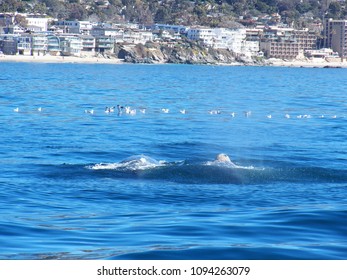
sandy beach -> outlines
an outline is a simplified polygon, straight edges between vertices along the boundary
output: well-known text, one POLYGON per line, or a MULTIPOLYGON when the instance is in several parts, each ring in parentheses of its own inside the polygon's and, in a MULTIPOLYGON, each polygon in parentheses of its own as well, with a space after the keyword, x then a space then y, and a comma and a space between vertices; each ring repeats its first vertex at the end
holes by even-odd
POLYGON ((96 63, 105 64, 116 64, 123 63, 123 60, 115 58, 93 57, 83 57, 61 56, 48 56, 50 55, 42 56, 36 56, 14 55, 0 55, 0 62, 23 62, 46 63, 79 63, 98 64, 96 63))
POLYGON ((347 61, 342 62, 340 58, 335 58, 330 60, 326 59, 309 59, 291 60, 285 61, 287 60, 275 59, 269 59, 268 61, 271 66, 288 67, 295 67, 316 68, 347 68, 347 61))
MULTIPOLYGON (((119 64, 126 63, 121 59, 116 58, 94 57, 83 57, 61 56, 36 56, 14 55, 0 55, 0 62, 23 62, 46 63, 76 63, 99 64, 119 64)), ((268 59, 264 65, 258 65, 261 66, 293 67, 318 68, 347 68, 347 62, 346 60, 342 62, 341 59, 336 59, 331 60, 321 59, 308 59, 292 60, 272 59, 268 59)), ((226 66, 239 66, 243 64, 238 63, 234 63, 232 64, 219 64, 226 66)))

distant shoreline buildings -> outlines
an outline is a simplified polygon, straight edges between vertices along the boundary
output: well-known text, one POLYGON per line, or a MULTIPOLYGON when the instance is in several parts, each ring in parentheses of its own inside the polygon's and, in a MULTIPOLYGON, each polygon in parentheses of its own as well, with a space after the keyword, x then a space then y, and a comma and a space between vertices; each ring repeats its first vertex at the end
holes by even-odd
POLYGON ((184 37, 208 48, 225 49, 231 52, 237 57, 259 57, 285 59, 316 58, 333 57, 342 59, 347 57, 347 20, 335 20, 329 19, 325 20, 321 29, 324 38, 319 38, 319 32, 306 29, 296 29, 279 25, 273 26, 261 25, 250 28, 213 28, 198 26, 187 26, 160 24, 147 25, 94 23, 87 21, 80 21, 56 20, 38 15, 11 13, 0 13, 0 53, 11 55, 41 56, 45 55, 62 56, 74 56, 81 57, 102 54, 113 55, 117 44, 145 44, 149 42, 157 42, 168 46, 172 46, 181 42, 184 37))

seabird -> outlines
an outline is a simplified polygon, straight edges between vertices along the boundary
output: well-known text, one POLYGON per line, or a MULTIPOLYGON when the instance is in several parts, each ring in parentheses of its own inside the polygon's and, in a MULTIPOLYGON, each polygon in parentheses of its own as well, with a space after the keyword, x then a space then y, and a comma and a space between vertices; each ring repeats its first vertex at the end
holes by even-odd
POLYGON ((247 116, 247 118, 251 116, 251 111, 246 111, 244 112, 245 116, 246 118, 247 116))
POLYGON ((221 114, 221 111, 219 110, 211 110, 210 109, 209 114, 221 114))
POLYGON ((117 105, 118 115, 121 115, 123 111, 124 107, 119 105, 117 105))
POLYGON ((85 110, 85 113, 90 114, 94 114, 94 110, 92 109, 90 110, 85 110))

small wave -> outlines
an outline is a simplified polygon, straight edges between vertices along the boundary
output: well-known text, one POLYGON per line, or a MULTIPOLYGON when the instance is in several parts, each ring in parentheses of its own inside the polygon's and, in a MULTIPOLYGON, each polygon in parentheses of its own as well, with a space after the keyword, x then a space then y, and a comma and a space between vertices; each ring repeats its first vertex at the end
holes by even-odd
POLYGON ((246 166, 238 165, 232 162, 224 162, 212 161, 208 161, 203 165, 210 166, 216 166, 224 168, 244 169, 253 170, 264 170, 264 168, 251 166, 246 166))
POLYGON ((144 155, 141 155, 137 156, 133 156, 126 159, 118 163, 100 163, 93 165, 87 167, 87 168, 95 170, 114 170, 125 171, 130 170, 128 171, 144 170, 153 168, 164 165, 164 161, 158 161, 154 159, 144 155))

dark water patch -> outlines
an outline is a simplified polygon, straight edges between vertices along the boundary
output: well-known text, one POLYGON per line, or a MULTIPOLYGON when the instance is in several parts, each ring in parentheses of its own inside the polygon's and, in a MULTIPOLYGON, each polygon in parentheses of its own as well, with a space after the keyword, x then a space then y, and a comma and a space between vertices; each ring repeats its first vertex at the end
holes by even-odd
POLYGON ((239 244, 235 246, 219 247, 204 247, 188 249, 169 249, 151 250, 118 255, 108 258, 112 260, 192 260, 190 259, 199 260, 294 260, 319 260, 340 259, 344 259, 343 251, 338 254, 334 253, 336 248, 332 245, 324 248, 315 248, 315 246, 304 248, 295 248, 295 246, 287 246, 290 248, 284 248, 273 246, 251 246, 247 244, 239 244), (331 249, 331 255, 326 253, 331 249))
POLYGON ((217 166, 210 166, 202 164, 175 164, 163 166, 159 166, 143 170, 128 170, 119 168, 98 170, 90 170, 90 176, 106 176, 112 178, 131 178, 136 179, 159 180, 191 184, 235 184, 239 185, 246 184, 266 184, 279 182, 308 183, 347 183, 347 173, 343 170, 315 167, 291 167, 269 168, 254 168, 250 167, 242 168, 233 168, 217 166))
MULTIPOLYGON (((148 167, 131 167, 122 165, 117 163, 99 164, 74 164, 52 165, 41 165, 40 169, 45 177, 60 179, 101 178, 126 179, 147 180, 159 180, 179 183, 192 184, 230 184, 241 185, 266 184, 286 182, 306 184, 325 183, 347 183, 347 174, 345 170, 328 168, 295 166, 265 167, 259 168, 251 166, 233 168, 215 165, 207 165, 203 163, 194 163, 187 161, 186 162, 170 163, 155 165, 148 167)), ((62 155, 57 154, 58 157, 62 155)))

